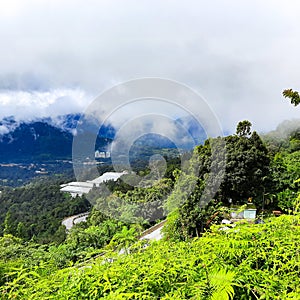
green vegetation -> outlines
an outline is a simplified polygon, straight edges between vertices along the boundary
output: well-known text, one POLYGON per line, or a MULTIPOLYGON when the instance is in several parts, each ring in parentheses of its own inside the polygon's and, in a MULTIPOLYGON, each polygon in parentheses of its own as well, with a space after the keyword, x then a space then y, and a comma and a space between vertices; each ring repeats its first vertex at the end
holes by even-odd
POLYGON ((69 195, 60 192, 60 186, 58 181, 46 179, 22 187, 14 188, 4 188, 0 196, 1 205, 0 208, 0 232, 6 234, 11 234, 17 237, 27 240, 35 240, 41 243, 58 242, 62 242, 65 237, 65 229, 61 226, 61 222, 64 217, 87 211, 91 205, 86 199, 78 197, 74 199, 69 195))
MULTIPOLYGON (((239 225, 226 231, 220 230, 220 226, 212 227, 211 232, 205 234, 200 238, 196 238, 183 242, 163 241, 152 243, 147 249, 141 241, 133 246, 130 254, 119 255, 115 252, 106 249, 106 254, 92 261, 60 269, 58 268, 61 249, 52 249, 47 252, 41 250, 34 255, 41 258, 35 265, 27 265, 23 254, 18 265, 14 260, 14 268, 11 260, 7 264, 1 263, 1 271, 4 275, 1 290, 2 299, 181 299, 299 299, 300 288, 299 267, 300 220, 299 216, 283 216, 267 220, 265 224, 254 225, 244 224, 239 225)), ((18 241, 5 237, 0 240, 1 251, 4 243, 9 244, 13 252, 18 246, 18 241)), ((123 228, 122 242, 125 233, 123 228)))
POLYGON ((41 181, 17 188, 3 188, 0 198, 1 202, 0 215, 1 232, 0 243, 0 299, 188 299, 300 299, 300 279, 299 275, 300 259, 300 126, 296 127, 279 139, 273 133, 262 138, 255 132, 251 132, 251 123, 246 120, 239 123, 235 134, 222 138, 209 139, 186 155, 190 157, 190 164, 179 169, 179 159, 171 156, 167 160, 167 171, 164 178, 148 176, 153 170, 159 174, 159 165, 149 169, 137 168, 140 179, 132 174, 92 189, 88 196, 93 206, 92 210, 86 198, 73 198, 59 192, 59 181, 41 181), (242 210, 246 207, 257 209, 258 219, 256 223, 244 220, 239 223, 220 225, 223 218, 229 219, 232 209, 242 210), (165 217, 164 239, 157 243, 138 239, 142 231, 165 217), (60 223, 64 217, 89 210, 87 222, 75 225, 67 235, 60 223), (273 217, 274 210, 283 212, 281 217, 273 217), (118 221, 112 217, 118 214, 118 221), (112 211, 112 215, 103 212, 112 211), (226 148, 226 153, 220 150, 226 148))
POLYGON ((291 90, 293 89, 287 89, 283 91, 283 96, 286 98, 290 99, 291 103, 295 106, 299 105, 300 103, 300 97, 298 92, 296 91, 291 90))
POLYGON ((34 181, 38 181, 42 178, 51 178, 53 177, 60 178, 61 181, 66 181, 70 180, 74 177, 73 168, 72 164, 68 161, 45 161, 42 163, 31 163, 33 162, 22 163, 0 164, 0 187, 5 186, 16 187, 25 185, 30 183, 34 181))

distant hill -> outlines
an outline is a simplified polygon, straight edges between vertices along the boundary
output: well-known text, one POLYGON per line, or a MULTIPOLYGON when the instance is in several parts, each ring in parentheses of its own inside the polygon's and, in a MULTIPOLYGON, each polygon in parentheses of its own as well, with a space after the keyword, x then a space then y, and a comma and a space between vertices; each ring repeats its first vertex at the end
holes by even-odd
POLYGON ((294 119, 292 120, 286 120, 281 123, 277 126, 276 130, 274 130, 264 134, 261 134, 262 139, 265 141, 271 151, 275 152, 280 150, 289 148, 291 143, 293 139, 299 140, 300 138, 300 119, 294 119))
MULTIPOLYGON (((79 120, 85 122, 84 116, 77 114, 71 114, 69 115, 61 116, 54 118, 45 118, 33 121, 25 122, 16 122, 13 117, 4 118, 0 123, 0 162, 36 162, 63 159, 72 159, 72 150, 73 136, 81 134, 86 137, 91 136, 98 132, 98 136, 96 142, 95 150, 105 151, 113 140, 117 131, 110 124, 103 126, 99 129, 97 121, 88 119, 84 132, 78 132, 76 128, 79 120)), ((134 159, 138 159, 138 156, 144 157, 150 155, 152 149, 174 149, 178 147, 182 149, 189 150, 193 148, 195 144, 202 143, 206 138, 205 131, 192 119, 187 118, 174 120, 178 123, 187 131, 195 142, 186 144, 184 141, 184 136, 177 137, 182 143, 176 145, 166 137, 155 134, 148 134, 135 142, 131 150, 131 154, 133 154, 134 159)))
MULTIPOLYGON (((45 161, 61 159, 72 159, 72 151, 73 135, 75 131, 77 123, 80 117, 79 115, 68 115, 55 119, 44 119, 27 123, 23 122, 19 123, 12 118, 7 118, 1 121, 0 122, 0 151, 0 162, 12 162, 45 161)), ((105 147, 113 140, 104 136, 99 136, 97 139, 97 143, 96 147, 105 147)), ((103 135, 106 130, 102 130, 103 135)))
POLYGON ((175 122, 181 125, 187 132, 193 140, 193 144, 185 144, 184 147, 186 149, 190 149, 194 148, 194 144, 195 145, 203 144, 204 142, 208 137, 204 129, 194 117, 188 116, 186 117, 178 118, 175 122))
POLYGON ((72 140, 72 135, 70 132, 64 131, 46 123, 42 122, 34 122, 28 124, 22 123, 17 126, 13 131, 3 135, 0 141, 0 160, 3 161, 44 160, 48 160, 60 158, 71 158, 72 140))

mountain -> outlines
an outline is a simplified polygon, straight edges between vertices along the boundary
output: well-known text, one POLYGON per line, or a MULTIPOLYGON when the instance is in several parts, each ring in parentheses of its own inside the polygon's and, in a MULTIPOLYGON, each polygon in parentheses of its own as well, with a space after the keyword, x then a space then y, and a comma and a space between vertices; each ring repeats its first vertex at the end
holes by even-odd
POLYGON ((190 143, 185 144, 185 149, 191 149, 196 145, 203 144, 206 139, 208 138, 206 133, 204 129, 195 118, 191 116, 187 116, 187 117, 178 118, 175 122, 181 125, 193 141, 191 145, 190 143))
MULTIPOLYGON (((0 121, 0 162, 16 162, 45 161, 61 159, 72 159, 72 145, 74 135, 80 136, 81 135, 87 139, 97 135, 95 150, 106 151, 116 135, 116 130, 111 124, 102 125, 99 130, 99 122, 90 118, 86 118, 80 114, 70 114, 53 118, 46 118, 25 122, 18 122, 12 117, 7 117, 0 121), (77 127, 79 121, 85 125, 77 127)), ((148 134, 138 139, 132 146, 131 153, 135 153, 135 157, 138 155, 144 156, 143 152, 151 153, 150 148, 156 149, 174 149, 179 148, 188 150, 192 149, 195 145, 203 142, 207 138, 203 129, 193 118, 182 118, 174 121, 174 124, 180 124, 183 129, 176 138, 181 142, 176 144, 170 139, 157 134, 148 134), (191 138, 185 142, 186 131, 191 138)))
POLYGON ((71 158, 72 140, 73 137, 71 133, 57 128, 44 122, 33 122, 28 124, 24 123, 19 124, 12 132, 5 134, 1 137, 0 148, 0 159, 2 162, 6 162, 30 160, 34 161, 58 159, 59 158, 71 158))
MULTIPOLYGON (((71 159, 72 153, 73 133, 75 135, 77 123, 80 118, 80 115, 66 115, 54 119, 48 118, 30 122, 16 122, 12 117, 3 119, 0 123, 0 162, 12 162, 45 161, 61 159, 71 159)), ((101 148, 105 147, 113 140, 104 136, 98 136, 97 140, 96 147, 101 148)), ((102 129, 102 134, 105 135, 105 129, 102 129)))

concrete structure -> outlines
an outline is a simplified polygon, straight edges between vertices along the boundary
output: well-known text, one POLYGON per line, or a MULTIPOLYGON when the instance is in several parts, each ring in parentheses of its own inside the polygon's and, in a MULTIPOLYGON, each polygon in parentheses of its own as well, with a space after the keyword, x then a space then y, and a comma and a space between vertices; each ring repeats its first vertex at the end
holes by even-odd
POLYGON ((163 220, 163 221, 157 224, 156 224, 150 228, 146 230, 140 235, 139 240, 158 240, 162 239, 163 235, 161 231, 163 227, 166 222, 166 220, 163 220))
POLYGON ((254 209, 248 208, 244 210, 244 218, 247 219, 255 219, 256 217, 256 211, 258 210, 254 209))
POLYGON ((97 186, 98 186, 102 183, 110 180, 114 180, 115 181, 123 175, 128 174, 128 172, 124 171, 119 173, 117 172, 107 172, 102 175, 91 181, 87 181, 87 183, 91 183, 96 185, 97 186))

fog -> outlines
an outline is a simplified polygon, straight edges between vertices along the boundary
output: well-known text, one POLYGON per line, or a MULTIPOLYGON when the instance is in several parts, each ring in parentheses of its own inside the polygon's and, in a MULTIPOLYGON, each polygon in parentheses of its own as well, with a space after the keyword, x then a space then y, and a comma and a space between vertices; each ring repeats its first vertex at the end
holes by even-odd
MULTIPOLYGON (((135 78, 148 77, 165 78, 177 81, 192 88, 202 96, 218 119, 224 132, 233 132, 238 121, 247 119, 251 121, 255 130, 265 132, 274 129, 283 120, 299 117, 299 109, 292 106, 281 94, 284 88, 299 88, 300 68, 300 2, 295 0, 283 1, 239 1, 235 0, 223 1, 219 0, 205 1, 131 1, 60 1, 33 0, 23 1, 13 0, 0 2, 0 119, 12 115, 18 120, 32 120, 37 118, 85 111, 90 103, 99 95, 115 85, 135 78)), ((111 118, 120 126, 128 120, 128 115, 124 113, 111 118)), ((140 108, 131 107, 129 115, 141 115, 140 108)), ((0 131, 5 132, 6 128, 1 125, 0 131)))

